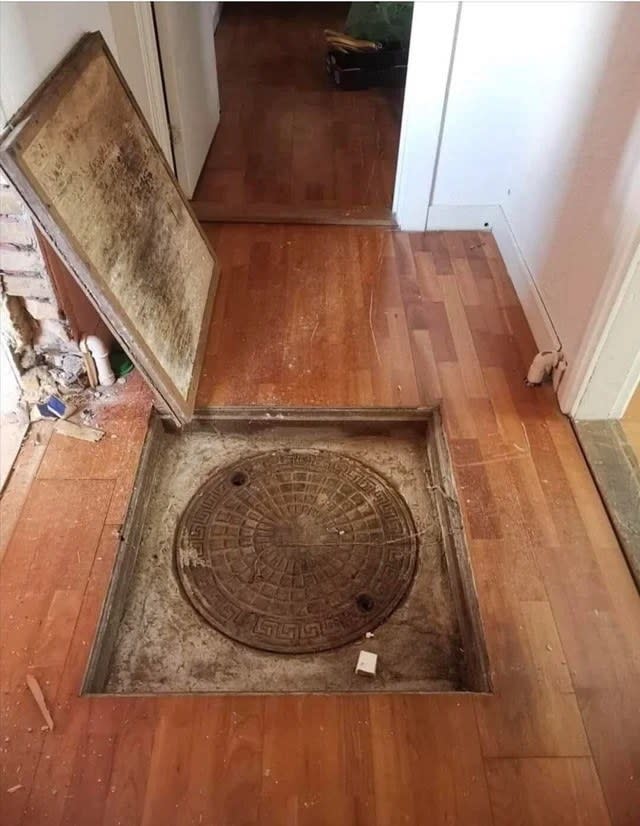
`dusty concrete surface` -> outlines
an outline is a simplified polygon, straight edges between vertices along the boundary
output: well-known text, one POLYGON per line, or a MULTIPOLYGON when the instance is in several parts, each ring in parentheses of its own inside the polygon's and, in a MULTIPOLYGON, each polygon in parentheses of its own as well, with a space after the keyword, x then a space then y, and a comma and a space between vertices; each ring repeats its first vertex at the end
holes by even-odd
POLYGON ((640 462, 619 421, 615 420, 575 421, 574 427, 584 453, 613 524, 636 584, 640 590, 640 462))
POLYGON ((348 437, 329 427, 319 429, 274 427, 253 435, 200 433, 177 435, 162 434, 160 457, 155 470, 151 500, 104 691, 112 693, 209 692, 253 692, 428 691, 464 690, 459 629, 452 600, 434 504, 425 474, 424 436, 415 430, 396 428, 391 435, 348 437), (351 456, 370 465, 396 487, 411 510, 419 538, 419 557, 415 578, 407 596, 390 618, 375 630, 373 636, 335 650, 313 654, 286 655, 257 651, 225 637, 202 620, 183 594, 175 570, 173 545, 177 522, 191 498, 213 471, 250 453, 287 447, 327 449, 351 456), (379 654, 377 677, 356 676, 353 670, 361 648, 379 654))

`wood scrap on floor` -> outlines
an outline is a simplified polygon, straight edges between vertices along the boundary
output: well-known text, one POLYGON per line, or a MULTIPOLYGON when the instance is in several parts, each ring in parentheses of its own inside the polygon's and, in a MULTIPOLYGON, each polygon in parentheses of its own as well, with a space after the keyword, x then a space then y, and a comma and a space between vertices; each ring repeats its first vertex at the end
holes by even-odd
POLYGON ((46 723, 50 731, 54 731, 54 722, 48 708, 41 688, 36 678, 32 674, 27 674, 26 679, 27 686, 31 692, 46 723))
POLYGON ((56 426, 56 432, 62 435, 87 441, 94 442, 100 441, 105 436, 104 431, 82 424, 77 424, 73 422, 65 420, 60 420, 56 426))

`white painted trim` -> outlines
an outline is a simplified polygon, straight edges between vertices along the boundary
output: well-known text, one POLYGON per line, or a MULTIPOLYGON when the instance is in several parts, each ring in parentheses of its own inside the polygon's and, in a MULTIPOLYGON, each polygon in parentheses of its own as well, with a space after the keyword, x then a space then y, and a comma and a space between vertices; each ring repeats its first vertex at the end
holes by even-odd
POLYGON ((562 346, 548 312, 540 295, 532 273, 519 246, 510 224, 501 206, 497 206, 492 227, 493 234, 518 297, 536 343, 540 351, 559 350, 562 346))
POLYGON ((460 231, 491 230, 496 219, 497 211, 501 208, 496 205, 470 206, 446 205, 433 205, 428 208, 426 231, 460 231))
POLYGON ((163 74, 177 179, 187 198, 192 198, 220 119, 220 110, 214 37, 211 30, 213 10, 210 3, 182 2, 159 2, 154 4, 160 58, 163 74))
POLYGON ((559 396, 562 409, 576 419, 613 419, 622 417, 640 379, 640 328, 637 323, 640 318, 640 227, 627 242, 613 266, 614 276, 604 278, 606 286, 596 304, 572 374, 560 385, 559 396), (635 335, 635 344, 624 342, 625 333, 635 335))
POLYGON ((142 61, 150 108, 150 126, 171 168, 175 171, 162 79, 152 8, 150 2, 133 2, 133 6, 138 34, 142 61))
POLYGON ((636 390, 640 384, 640 349, 614 402, 610 418, 618 419, 623 416, 636 390))
POLYGON ((400 229, 408 231, 423 231, 426 225, 428 205, 436 168, 448 85, 452 61, 459 8, 459 3, 454 2, 414 3, 407 76, 405 89, 393 204, 393 211, 400 229))

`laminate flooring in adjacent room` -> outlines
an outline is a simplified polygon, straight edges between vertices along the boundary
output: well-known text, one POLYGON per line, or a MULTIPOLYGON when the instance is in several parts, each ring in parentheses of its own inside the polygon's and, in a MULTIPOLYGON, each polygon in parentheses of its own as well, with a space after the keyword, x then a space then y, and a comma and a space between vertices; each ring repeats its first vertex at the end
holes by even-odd
POLYGON ((195 211, 202 220, 297 220, 390 222, 402 103, 402 89, 375 88, 352 92, 335 89, 326 74, 324 28, 344 29, 349 3, 242 3, 225 3, 215 38, 222 117, 194 195, 195 211))
POLYGON ((408 234, 359 228, 224 225, 206 228, 221 260, 221 277, 198 402, 200 406, 251 404, 338 406, 420 405, 440 397, 476 585, 494 685, 494 694, 87 698, 78 695, 148 419, 150 400, 141 388, 95 421, 108 435, 98 444, 30 432, 2 501, 1 627, 0 669, 2 712, 0 807, 6 826, 79 824, 167 826, 325 826, 418 824, 472 826, 637 826, 640 809, 640 599, 570 424, 559 411, 551 387, 526 388, 523 379, 535 346, 491 235, 471 233, 408 234), (56 724, 53 732, 41 731, 42 718, 24 682, 27 672, 38 677, 56 724))

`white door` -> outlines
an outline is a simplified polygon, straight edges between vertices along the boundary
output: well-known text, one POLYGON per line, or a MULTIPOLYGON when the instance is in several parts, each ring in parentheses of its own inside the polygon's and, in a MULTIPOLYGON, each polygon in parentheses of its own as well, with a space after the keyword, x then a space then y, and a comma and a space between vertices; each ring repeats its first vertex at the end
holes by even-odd
POLYGON ((214 2, 156 2, 154 6, 161 61, 168 107, 171 136, 178 180, 187 197, 192 197, 209 148, 214 136, 220 117, 219 97, 214 39, 214 19, 218 4, 214 2))

